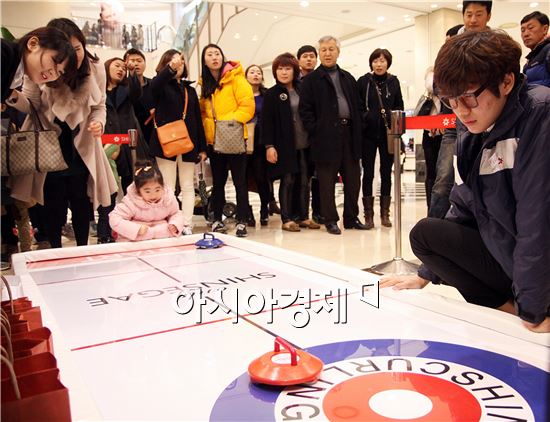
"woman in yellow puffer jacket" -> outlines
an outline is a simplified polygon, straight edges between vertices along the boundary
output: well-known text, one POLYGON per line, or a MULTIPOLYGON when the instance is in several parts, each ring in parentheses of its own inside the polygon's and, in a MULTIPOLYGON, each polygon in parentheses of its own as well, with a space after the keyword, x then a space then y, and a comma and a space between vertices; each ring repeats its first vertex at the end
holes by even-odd
MULTIPOLYGON (((213 147, 215 134, 215 115, 217 120, 234 120, 244 125, 253 118, 255 110, 255 103, 252 89, 245 77, 243 69, 240 63, 236 61, 226 61, 221 49, 216 44, 209 44, 203 49, 201 58, 202 72, 200 84, 202 88, 200 103, 203 125, 204 126, 213 178, 212 205, 215 220, 212 227, 212 231, 225 233, 227 230, 222 221, 222 213, 225 200, 225 186, 230 169, 237 196, 237 218, 236 235, 240 237, 247 237, 246 222, 249 210, 248 192, 246 177, 246 154, 226 154, 215 152, 213 147)), ((246 126, 244 126, 244 136, 247 137, 246 126)))

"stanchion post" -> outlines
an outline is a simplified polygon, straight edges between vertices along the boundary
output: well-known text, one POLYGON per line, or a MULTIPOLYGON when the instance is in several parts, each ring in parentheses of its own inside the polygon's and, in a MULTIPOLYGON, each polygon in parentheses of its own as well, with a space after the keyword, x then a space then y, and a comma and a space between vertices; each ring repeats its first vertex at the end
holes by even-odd
POLYGON ((392 111, 391 116, 391 128, 388 143, 389 153, 393 148, 394 162, 394 226, 395 248, 395 255, 393 259, 373 266, 367 270, 375 273, 385 275, 393 274, 400 275, 416 274, 418 266, 417 265, 407 261, 402 258, 402 242, 401 205, 401 160, 400 158, 401 136, 405 131, 405 112, 401 111, 392 111))

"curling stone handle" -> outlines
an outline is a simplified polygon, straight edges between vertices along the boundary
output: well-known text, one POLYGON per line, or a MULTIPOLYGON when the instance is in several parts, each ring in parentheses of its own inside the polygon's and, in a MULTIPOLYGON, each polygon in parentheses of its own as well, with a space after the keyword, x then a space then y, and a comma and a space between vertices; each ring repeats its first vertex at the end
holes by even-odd
POLYGON ((275 337, 274 351, 279 353, 281 346, 285 349, 288 350, 291 356, 291 365, 296 367, 297 363, 297 355, 296 350, 292 345, 282 338, 280 337, 275 337))

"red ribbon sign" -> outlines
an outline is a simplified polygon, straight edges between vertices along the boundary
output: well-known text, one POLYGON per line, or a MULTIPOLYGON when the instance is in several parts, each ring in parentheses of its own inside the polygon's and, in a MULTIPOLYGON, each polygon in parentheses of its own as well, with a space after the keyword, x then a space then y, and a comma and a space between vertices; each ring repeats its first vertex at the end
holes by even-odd
POLYGON ((454 128, 456 123, 456 115, 452 114, 447 114, 443 115, 422 116, 412 117, 406 117, 406 129, 441 129, 454 128))
POLYGON ((105 134, 101 136, 102 140, 102 144, 129 144, 129 138, 128 134, 105 134))

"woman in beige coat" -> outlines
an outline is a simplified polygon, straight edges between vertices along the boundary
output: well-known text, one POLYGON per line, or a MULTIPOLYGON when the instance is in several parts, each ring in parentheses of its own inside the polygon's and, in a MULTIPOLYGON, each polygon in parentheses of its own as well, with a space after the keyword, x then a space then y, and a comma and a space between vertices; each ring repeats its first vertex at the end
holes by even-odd
POLYGON ((53 85, 42 88, 25 78, 23 89, 23 96, 19 96, 16 107, 24 111, 28 106, 27 99, 36 105, 47 124, 58 132, 60 143, 64 158, 68 165, 67 170, 45 174, 39 172, 29 176, 12 178, 12 196, 18 199, 43 203, 46 233, 52 247, 61 247, 61 229, 65 221, 68 205, 72 212, 72 221, 77 245, 86 245, 88 240, 91 203, 95 211, 99 205, 108 206, 111 202, 111 194, 117 192, 117 185, 102 147, 100 138, 103 132, 106 117, 105 98, 105 86, 106 80, 104 66, 85 49, 85 39, 79 28, 69 19, 62 18, 53 20, 47 25, 58 28, 67 34, 77 54, 78 66, 77 78, 60 80, 53 85))

